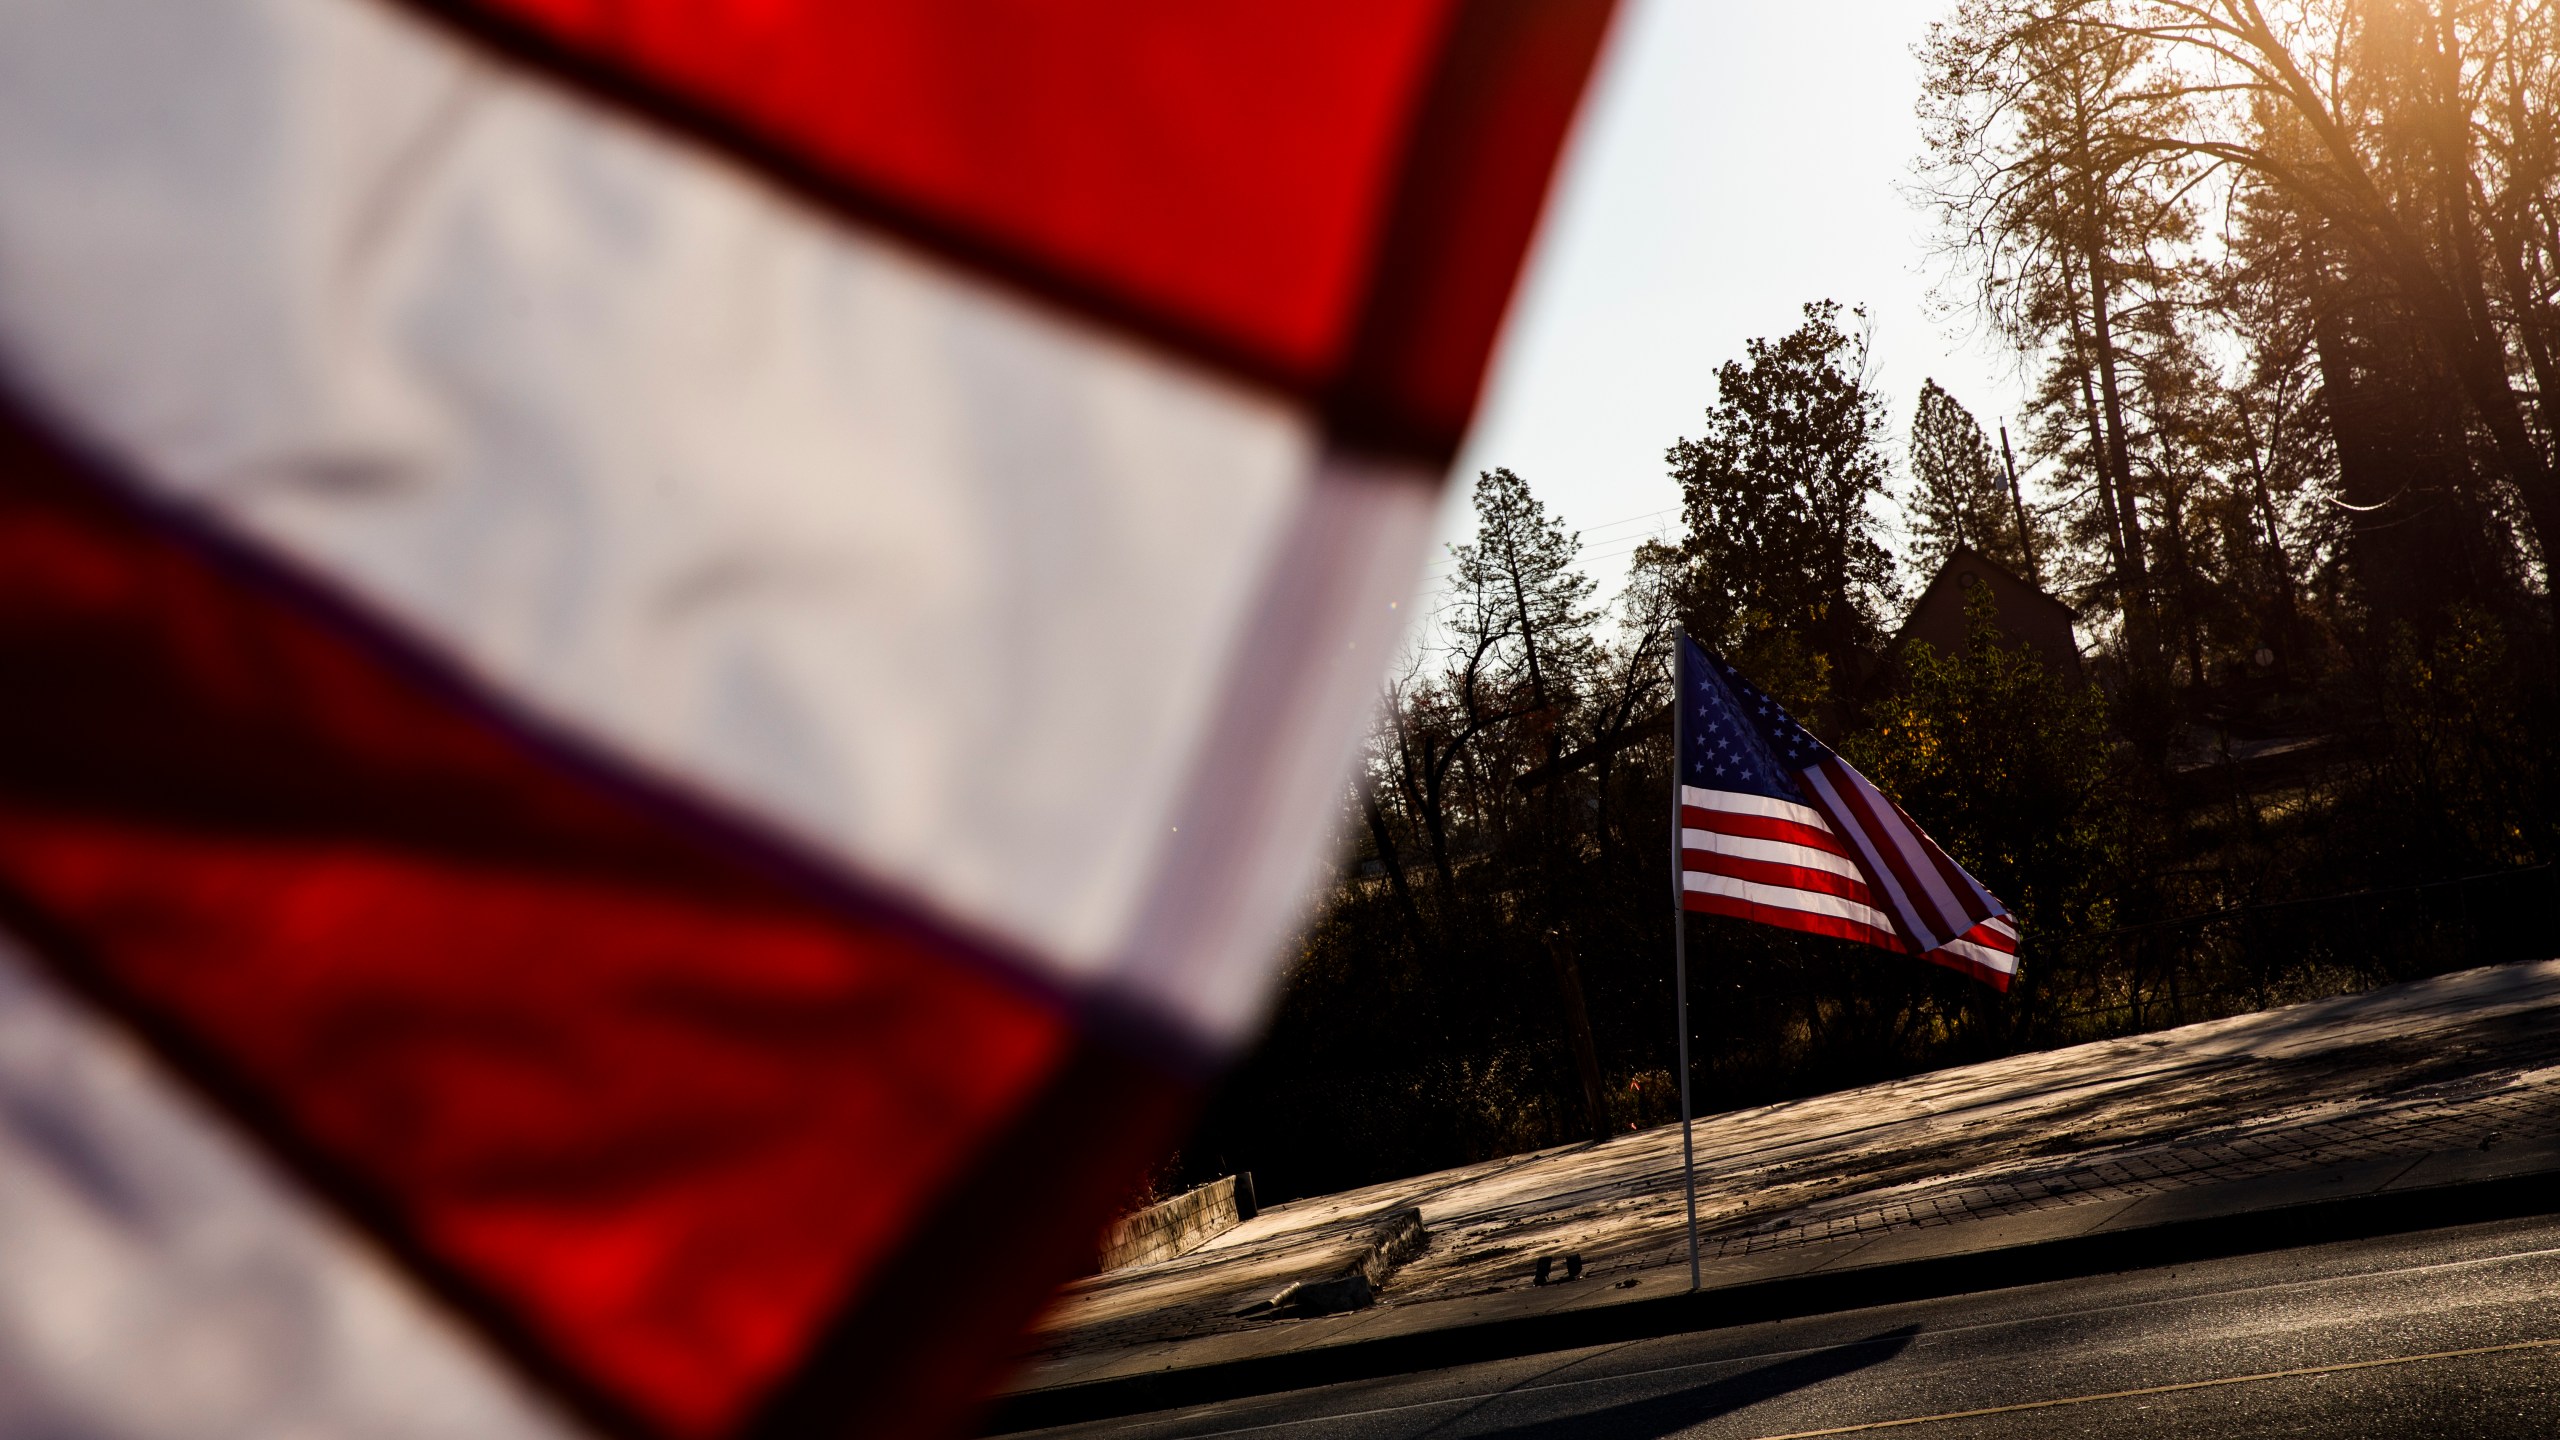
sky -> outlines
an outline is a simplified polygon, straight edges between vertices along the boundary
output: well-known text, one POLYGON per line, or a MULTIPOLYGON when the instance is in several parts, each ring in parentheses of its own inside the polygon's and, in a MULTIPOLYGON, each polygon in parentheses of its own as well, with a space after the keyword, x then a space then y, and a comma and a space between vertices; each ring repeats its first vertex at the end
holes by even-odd
MULTIPOLYGON (((1930 252, 1930 220, 1904 196, 1918 148, 1916 41, 1953 0, 1827 0, 1782 4, 1716 0, 1621 0, 1621 13, 1566 154, 1443 515, 1444 544, 1472 534, 1468 490, 1478 470, 1507 465, 1584 539, 1585 568, 1612 597, 1637 542, 1676 526, 1678 498, 1662 454, 1678 438, 1698 433, 1720 363, 1741 358, 1745 340, 1792 330, 1805 302, 1827 297, 1869 309, 1879 381, 1895 418, 1894 458, 1924 378, 1934 378, 1977 415, 1987 431, 2018 408, 2022 385, 2008 349, 1930 295, 1944 286, 1945 264, 1930 252)), ((1451 566, 1437 549, 1425 588, 1435 591, 1451 566)))

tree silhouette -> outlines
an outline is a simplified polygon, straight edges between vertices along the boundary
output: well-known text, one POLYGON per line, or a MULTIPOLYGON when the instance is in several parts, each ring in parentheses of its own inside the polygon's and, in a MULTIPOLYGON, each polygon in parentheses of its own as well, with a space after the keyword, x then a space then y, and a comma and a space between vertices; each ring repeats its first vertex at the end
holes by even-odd
POLYGON ((1747 341, 1744 360, 1727 362, 1717 372, 1718 397, 1698 438, 1679 440, 1666 456, 1681 491, 1692 586, 1689 626, 1705 642, 1754 661, 1782 697, 1798 702, 1828 691, 1829 677, 1854 675, 1882 632, 1884 612, 1897 591, 1875 506, 1890 473, 1882 442, 1887 426, 1884 401, 1871 382, 1867 336, 1842 329, 1843 307, 1826 299, 1803 307, 1804 322, 1783 337, 1747 341), (1775 652, 1799 646, 1810 653, 1782 660, 1775 652), (1791 686, 1784 673, 1801 669, 1801 679, 1791 686))
POLYGON ((1957 546, 1969 546, 2022 576, 2033 575, 2031 523, 2022 498, 2013 494, 2011 479, 1974 416, 1931 378, 1924 381, 1909 435, 1909 461, 1915 485, 1911 506, 1914 547, 1909 559, 1924 574, 1934 572, 1957 546))

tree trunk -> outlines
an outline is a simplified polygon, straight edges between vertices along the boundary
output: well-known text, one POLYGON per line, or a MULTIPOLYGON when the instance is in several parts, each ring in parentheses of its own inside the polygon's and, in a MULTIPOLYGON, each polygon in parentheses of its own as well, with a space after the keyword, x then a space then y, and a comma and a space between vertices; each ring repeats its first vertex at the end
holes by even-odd
POLYGON ((2541 314, 2533 277, 2521 237, 2497 236, 2503 286, 2509 295, 2518 337, 2534 379, 2539 409, 2546 434, 2555 432, 2555 410, 2560 408, 2560 360, 2555 360, 2552 338, 2541 314))
POLYGON ((2266 456, 2276 443, 2279 421, 2271 419, 2262 445, 2244 392, 2235 395, 2238 416, 2243 427, 2251 473, 2254 505, 2264 530, 2273 567, 2277 599, 2281 673, 2288 671, 2295 662, 2294 652, 2300 641, 2301 623, 2289 552, 2283 541, 2267 478, 2266 456))
POLYGON ((1453 863, 1449 847, 1442 784, 1435 782, 1428 786, 1428 798, 1425 813, 1425 829, 1440 893, 1438 909, 1445 927, 1457 902, 1453 863))
POLYGON ((2067 260, 2062 265, 2077 372, 2090 448, 2090 461, 2098 492, 2099 508, 2115 569, 2129 648, 2135 641, 2137 592, 2127 540, 2116 501, 2117 488, 2112 479, 2105 427, 2092 374, 2095 349, 2083 327, 2086 311, 2074 282, 2076 278, 2067 260))
MULTIPOLYGON (((2353 245, 2392 283, 2491 437, 2497 456, 2524 501, 2527 519, 2542 554, 2546 594, 2560 562, 2560 475, 2550 454, 2534 441, 2510 377, 2506 344, 2484 302, 2476 315, 2436 267, 2420 233, 2391 201, 2350 139, 2351 128, 2331 112, 2254 6, 2240 37, 2282 76, 2287 99, 2318 136, 2344 186, 2340 196, 2304 197, 2312 209, 2352 222, 2340 227, 2353 245)), ((2438 135, 2439 156, 2457 151, 2468 160, 2468 113, 2436 117, 2439 129, 2459 122, 2463 137, 2457 148, 2438 135)), ((2453 226, 2457 264, 2470 241, 2468 203, 2455 207, 2463 219, 2453 226)), ((2459 56, 2445 49, 2438 64, 2458 66, 2459 56)), ((2439 229, 2454 217, 2438 215, 2439 229)), ((2450 103, 2458 91, 2450 91, 2440 104, 2450 103)))
POLYGON ((2079 368, 2079 387, 2082 393, 2093 474, 2097 486, 2099 507, 2123 605, 2129 617, 2134 602, 2125 553, 2127 548, 2115 503, 2115 491, 2105 459, 2104 428, 2100 416, 2094 384, 2086 364, 2079 368))
POLYGON ((2479 500, 2467 468, 2464 412, 2469 403, 2433 355, 2436 349, 2394 294, 2340 283, 2314 312, 2313 339, 2336 448, 2340 497, 2357 512, 2350 519, 2345 555, 2373 617, 2431 632, 2451 606, 2462 601, 2496 602, 2496 566, 2480 556, 2479 500))
POLYGON ((1422 826, 1437 885, 1437 912, 1445 924, 1455 900, 1454 871, 1448 844, 1446 820, 1442 802, 1448 760, 1432 752, 1435 747, 1427 746, 1418 771, 1406 744, 1399 739, 1399 767, 1408 805, 1422 826))
POLYGON ((2123 539, 2123 575, 2127 588, 2128 642, 2136 664, 2154 681, 2164 681, 2156 614, 2138 508, 2135 504, 2129 443, 2124 420, 2124 407, 2113 342, 2111 305, 2100 242, 2094 236, 2085 253, 2091 335, 2098 377, 2105 447, 2101 460, 2112 482, 2119 526, 2123 539))
POLYGON ((1549 928, 1544 935, 1558 987, 1560 1003, 1577 1066, 1590 1134, 1595 1141, 1609 1139, 1610 1127, 1603 1079, 1582 985, 1569 941, 1559 928, 1549 928))
MULTIPOLYGON (((2462 304, 2439 283, 2426 283, 2418 292, 2420 317, 2449 364, 2460 387, 2490 434, 2497 455, 2524 502, 2528 520, 2542 555, 2546 593, 2560 567, 2560 476, 2544 448, 2534 440, 2509 374, 2504 340, 2492 329, 2485 335, 2467 321, 2462 304)), ((2410 286, 2414 277, 2403 276, 2403 286, 2410 286)))
MULTIPOLYGON (((2505 336, 2500 333, 2489 299, 2479 245, 2482 217, 2473 214, 2473 154, 2469 111, 2460 92, 2461 55, 2458 35, 2450 24, 2440 24, 2431 56, 2438 93, 2429 97, 2429 139, 2435 151, 2438 230, 2444 241, 2456 311, 2440 319, 2460 322, 2445 338, 2460 347, 2447 352, 2480 412, 2523 499, 2543 555, 2546 587, 2560 558, 2560 481, 2547 448, 2534 442, 2513 384, 2505 336)), ((2530 321, 2521 305, 2518 318, 2530 321)))
POLYGON ((1373 793, 1364 789, 1362 799, 1365 815, 1381 864, 1385 869, 1409 945, 1417 957, 1423 949, 1423 932, 1418 907, 1410 890, 1402 861, 1383 813, 1373 793))
POLYGON ((2189 667, 2190 684, 2201 685, 2205 679, 2195 568, 2189 546, 2185 511, 2173 476, 2159 476, 2160 515, 2164 530, 2166 557, 2170 564, 2170 577, 2177 600, 2178 635, 2189 667))

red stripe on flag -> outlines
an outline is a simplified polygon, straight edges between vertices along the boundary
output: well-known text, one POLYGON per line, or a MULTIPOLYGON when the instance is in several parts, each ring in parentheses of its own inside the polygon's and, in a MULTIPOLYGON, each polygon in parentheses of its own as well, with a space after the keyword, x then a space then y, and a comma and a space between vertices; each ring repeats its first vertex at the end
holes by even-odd
POLYGON ((1326 405, 1329 425, 1338 440, 1438 456, 1454 448, 1471 415, 1520 263, 1543 208, 1551 174, 1613 10, 1615 0, 1466 0, 1458 9, 1404 164, 1397 205, 1368 279, 1364 314, 1326 405))
POLYGON ((1183 322, 1284 372, 1311 380, 1344 350, 1356 318, 1370 247, 1390 202, 1401 152, 1456 6, 1452 0, 1312 0, 1285 6, 1118 0, 1067 8, 1021 0, 942 5, 853 0, 764 0, 751 6, 683 0, 469 0, 437 9, 515 20, 557 43, 572 58, 612 69, 687 107, 688 119, 741 132, 868 199, 889 218, 910 218, 967 249, 1001 254, 1183 322))
POLYGON ((1687 911, 1733 917, 1814 934, 1855 941, 1907 954, 1907 948, 1895 934, 1838 916, 1779 907, 1709 892, 1683 891, 1682 904, 1687 911))
POLYGON ((1462 427, 1611 5, 1604 0, 1326 0, 1238 6, 1142 0, 1065 7, 1013 0, 955 6, 861 0, 764 0, 751 6, 683 0, 411 0, 565 74, 664 116, 862 218, 1221 365, 1328 402, 1339 430, 1444 451, 1462 427))
POLYGON ((1826 829, 1780 818, 1683 806, 1683 827, 1742 837, 1764 839, 1799 845, 1848 858, 1854 858, 1836 835, 1826 829))
POLYGON ((1930 847, 1922 844, 1900 811, 1847 763, 1836 759, 1825 762, 1838 792, 1853 809, 1880 853, 1893 869, 1912 908, 1915 934, 1905 937, 1921 944, 1941 936, 1951 937, 1971 923, 1968 917, 1950 910, 1941 879, 1924 854, 1930 847))
POLYGON ((1994 908, 1987 891, 1926 834, 1893 799, 1883 797, 1897 820, 1922 854, 1932 865, 1946 892, 1953 897, 1960 908, 1957 922, 1978 922, 1994 908))
POLYGON ((298 1139, 349 1171, 419 1248, 468 1277, 571 1366, 675 1432, 724 1432, 799 1360, 804 1349, 996 1123, 1030 1096, 1064 1051, 1060 1017, 912 943, 726 897, 650 894, 609 878, 529 872, 333 834, 263 843, 124 820, 82 825, 13 809, 0 823, 0 875, 55 928, 79 936, 102 977, 133 1003, 213 1049, 298 1139))
POLYGON ((1718 874, 1770 885, 1848 898, 1863 904, 1873 904, 1869 887, 1857 878, 1808 867, 1697 850, 1683 851, 1683 873, 1718 874))
MULTIPOLYGON (((1076 1042, 1060 1006, 932 928, 819 891, 690 828, 677 804, 604 779, 496 719, 428 661, 315 612, 310 598, 164 533, 75 478, 20 427, 0 422, 0 744, 0 895, 14 921, 70 973, 119 1007, 533 1366, 604 1415, 680 1436, 727 1431, 767 1403, 833 1319, 893 1267, 913 1226, 966 1208, 954 1186, 989 1182, 985 1153, 1036 1097, 1076 1042)), ((906 1337, 951 1356, 994 1356, 1099 1219, 1114 1181, 1067 1170, 1047 1178, 1070 1203, 1011 1216, 1041 1273, 1009 1277, 1021 1304, 923 1306, 906 1337)), ((1165 1107, 1138 1106, 1121 1150, 1171 1134, 1165 1107)))
POLYGON ((1835 797, 1825 791, 1840 791, 1838 778, 1824 763, 1804 771, 1807 798, 1825 816, 1874 888, 1877 906, 1893 918, 1898 929, 1911 930, 1907 892, 1910 882, 1895 868, 1875 836, 1865 828, 1845 791, 1835 797))
POLYGON ((969 1337, 1020 1334, 1053 1302, 1061 1278, 1090 1271, 1096 1238, 1126 1203, 1131 1179, 1158 1162, 1193 1120, 1200 1092, 1192 1082, 1089 1034, 1034 1104, 1022 1111, 913 1233, 906 1246, 837 1322, 787 1388, 773 1397, 746 1433, 755 1440, 827 1436, 943 1436, 964 1434, 975 1402, 1021 1366, 1017 1346, 969 1341, 969 1337), (1037 1179, 1038 1226, 1025 1226, 1026 1178, 1037 1179))
MULTIPOLYGON (((1888 827, 1895 823, 1881 814, 1846 762, 1828 758, 1819 766, 1847 813, 1828 816, 1836 826, 1854 828, 1864 835, 1878 858, 1891 872, 1901 892, 1902 902, 1886 906, 1911 933, 1905 937, 1916 946, 1965 929, 1962 916, 1946 916, 1888 827)), ((1830 810, 1818 791, 1814 792, 1819 808, 1830 810)))
POLYGON ((1927 871, 1920 878, 1929 889, 1930 905, 1953 931, 1959 933, 1986 918, 1995 906, 1988 895, 1898 804, 1868 783, 1861 786, 1872 798, 1890 810, 1895 832, 1907 849, 1916 852, 1927 871))
POLYGON ((1989 985, 1997 991, 2004 993, 2010 986, 2012 975, 1942 948, 1928 952, 1922 957, 1930 963, 1959 972, 1973 979, 1989 985))
POLYGON ((1771 840, 1800 845, 1849 858, 1853 858, 1838 836, 1826 827, 1777 817, 1693 807, 1683 808, 1683 828, 1704 830, 1722 834, 1771 840))
POLYGON ((1986 921, 1959 937, 1963 941, 2001 952, 2015 954, 2017 947, 2015 935, 2004 933, 1986 921))

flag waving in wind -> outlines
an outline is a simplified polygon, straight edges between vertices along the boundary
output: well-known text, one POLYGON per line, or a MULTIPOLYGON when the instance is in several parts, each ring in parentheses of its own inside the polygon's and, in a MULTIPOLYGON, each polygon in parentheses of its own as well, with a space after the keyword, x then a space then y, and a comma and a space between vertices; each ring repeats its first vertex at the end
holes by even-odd
POLYGON ((1677 663, 1682 899, 1684 908, 1852 940, 1922 957, 2005 990, 2016 971, 2018 934, 2005 905, 1945 853, 1887 797, 1731 666, 1683 636, 1677 663))
POLYGON ((0 5, 0 1435, 742 1440, 948 1435, 1265 1010, 1330 834, 1519 265, 1610 8, 1591 0, 58 0, 0 5))

